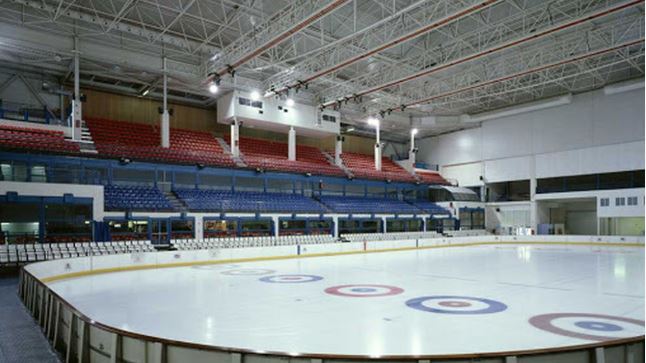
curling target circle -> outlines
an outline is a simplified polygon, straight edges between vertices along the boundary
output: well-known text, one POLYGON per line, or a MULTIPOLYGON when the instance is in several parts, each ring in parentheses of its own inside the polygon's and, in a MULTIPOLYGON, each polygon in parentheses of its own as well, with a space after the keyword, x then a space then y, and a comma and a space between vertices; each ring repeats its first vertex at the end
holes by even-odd
POLYGON ((260 269, 239 269, 223 271, 222 270, 221 274, 237 276, 250 276, 265 275, 275 273, 276 271, 268 269, 262 269, 258 268, 260 269))
POLYGON ((236 268, 240 266, 236 265, 226 265, 212 264, 210 265, 199 265, 193 266, 190 268, 201 270, 219 270, 227 268, 236 268))
POLYGON ((308 275, 296 274, 294 275, 278 275, 266 276, 259 279, 261 281, 271 283, 302 283, 313 282, 318 281, 323 279, 323 277, 315 275, 308 275))
POLYGON ((342 285, 329 287, 324 290, 326 293, 339 296, 352 297, 376 297, 397 295, 403 292, 403 289, 395 286, 372 284, 358 284, 356 285, 342 285))
POLYGON ((411 308, 423 311, 436 313, 465 315, 498 313, 507 309, 507 305, 497 301, 489 299, 475 297, 461 296, 424 296, 411 299, 406 301, 406 305, 411 308))
POLYGON ((608 315, 580 313, 553 313, 551 314, 544 314, 535 316, 529 319, 530 324, 539 329, 559 335, 586 340, 597 341, 603 341, 623 338, 640 335, 644 334, 644 321, 636 319, 608 315))

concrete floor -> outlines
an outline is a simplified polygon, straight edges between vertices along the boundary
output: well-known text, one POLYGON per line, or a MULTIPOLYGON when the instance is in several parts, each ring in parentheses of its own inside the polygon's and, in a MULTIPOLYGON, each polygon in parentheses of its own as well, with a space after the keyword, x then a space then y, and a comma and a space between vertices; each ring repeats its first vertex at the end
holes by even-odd
POLYGON ((2 276, 0 279, 0 363, 59 363, 60 360, 56 353, 52 350, 49 343, 44 336, 42 331, 22 304, 17 294, 17 286, 18 280, 16 276, 2 276))

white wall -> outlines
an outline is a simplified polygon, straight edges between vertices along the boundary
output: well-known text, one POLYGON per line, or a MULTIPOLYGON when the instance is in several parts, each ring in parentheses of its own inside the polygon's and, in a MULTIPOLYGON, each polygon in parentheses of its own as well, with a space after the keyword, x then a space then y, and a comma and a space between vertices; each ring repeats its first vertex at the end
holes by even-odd
POLYGON ((252 125, 260 129, 264 129, 281 132, 284 132, 291 126, 295 127, 298 134, 312 136, 320 135, 339 134, 341 118, 339 113, 335 111, 327 110, 324 112, 336 117, 336 123, 324 121, 318 122, 319 112, 317 107, 298 103, 291 107, 287 106, 285 101, 276 99, 273 97, 261 97, 260 101, 264 102, 262 110, 252 107, 238 104, 238 97, 251 98, 250 94, 245 92, 239 92, 234 98, 233 92, 223 96, 218 99, 217 110, 219 123, 229 124, 234 116, 238 117, 246 125, 252 125), (282 110, 277 109, 280 106, 282 110), (287 108, 287 112, 283 111, 287 108))
POLYGON ((89 185, 67 184, 48 183, 22 182, 0 181, 0 195, 4 195, 8 192, 15 192, 19 195, 26 196, 55 197, 61 197, 65 194, 71 194, 75 197, 93 198, 93 220, 98 221, 102 221, 104 217, 104 187, 101 185, 89 185))
POLYGON ((417 144, 420 149, 417 160, 440 165, 440 170, 446 177, 457 179, 461 186, 481 185, 480 174, 489 182, 496 182, 529 179, 533 170, 538 178, 611 172, 640 169, 644 169, 644 88, 619 94, 605 95, 602 90, 575 95, 571 104, 484 121, 479 127, 419 140, 417 144), (535 157, 535 170, 531 167, 535 157))

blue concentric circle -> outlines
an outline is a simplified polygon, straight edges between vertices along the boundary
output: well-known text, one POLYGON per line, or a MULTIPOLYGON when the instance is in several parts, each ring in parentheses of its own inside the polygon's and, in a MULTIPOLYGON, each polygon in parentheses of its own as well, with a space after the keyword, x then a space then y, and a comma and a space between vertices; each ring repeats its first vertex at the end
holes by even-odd
POLYGON ((424 296, 411 299, 406 301, 406 305, 411 308, 428 312, 444 314, 470 315, 479 314, 489 314, 501 312, 507 309, 507 305, 497 301, 489 299, 465 296, 424 296), (480 309, 472 309, 470 304, 458 304, 458 302, 467 302, 467 301, 483 303, 487 305, 487 307, 480 309), (424 304, 427 302, 435 302, 440 306, 454 307, 452 308, 446 309, 438 307, 431 307, 424 304), (438 304, 444 302, 451 302, 449 303, 440 305, 438 304))

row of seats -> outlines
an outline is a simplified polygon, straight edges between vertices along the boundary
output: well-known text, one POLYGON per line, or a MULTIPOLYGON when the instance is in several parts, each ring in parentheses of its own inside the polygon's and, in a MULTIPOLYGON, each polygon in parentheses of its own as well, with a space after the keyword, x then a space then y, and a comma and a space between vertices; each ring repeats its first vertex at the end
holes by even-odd
MULTIPOLYGON (((177 188, 173 192, 191 211, 214 212, 255 212, 314 213, 318 214, 330 212, 355 214, 370 213, 415 214, 428 213, 436 215, 441 214, 451 215, 450 211, 432 202, 416 201, 406 202, 395 199, 345 196, 319 196, 318 200, 298 194, 290 193, 234 192, 228 190, 190 189, 177 188)), ((150 186, 118 185, 105 185, 105 209, 110 210, 135 210, 158 211, 172 211, 173 207, 168 199, 158 188, 150 186)))
POLYGON ((403 232, 381 233, 369 233, 347 234, 341 235, 342 239, 347 240, 351 242, 366 241, 400 240, 411 239, 418 239, 437 238, 443 236, 434 231, 416 231, 414 232, 403 232))
POLYGON ((419 179, 423 183, 427 184, 444 185, 451 185, 439 172, 429 171, 423 171, 417 170, 415 174, 419 179))
POLYGON ((477 236, 492 235, 492 233, 486 230, 482 229, 477 230, 473 229, 475 230, 459 230, 447 231, 446 234, 451 237, 462 237, 477 236))
POLYGON ((203 240, 181 240, 173 241, 173 245, 176 249, 181 250, 211 249, 230 248, 259 247, 281 246, 300 245, 333 243, 338 242, 332 235, 302 235, 298 236, 281 236, 243 237, 212 238, 203 240))
POLYGON ((341 155, 344 165, 350 170, 355 177, 360 178, 397 181, 413 183, 417 181, 413 175, 390 159, 385 157, 382 158, 382 166, 381 171, 376 170, 374 166, 374 156, 370 155, 344 152, 341 155))
MULTIPOLYGON (((170 148, 160 147, 160 128, 153 125, 95 118, 87 118, 85 122, 91 133, 98 155, 106 157, 188 164, 198 164, 228 167, 234 167, 235 163, 230 154, 223 149, 215 137, 211 133, 174 128, 170 128, 170 148)), ((241 156, 246 165, 252 168, 318 175, 345 176, 345 172, 337 166, 330 163, 322 151, 315 147, 303 145, 296 145, 296 161, 288 161, 288 143, 250 138, 240 138, 241 156)), ((49 152, 79 154, 80 148, 78 143, 66 140, 62 132, 12 126, 0 125, 0 147, 12 149, 26 149, 49 152)), ((353 175, 358 178, 378 179, 414 183, 417 178, 388 158, 382 158, 382 171, 374 170, 374 156, 347 152, 342 154, 343 162, 353 175)), ((417 172, 420 181, 431 184, 450 184, 437 173, 417 172)))
POLYGON ((175 189, 174 193, 188 206, 189 210, 196 211, 244 212, 278 212, 301 213, 325 213, 326 209, 320 204, 311 198, 299 194, 281 193, 245 192, 235 192, 219 190, 187 189, 175 189))
POLYGON ((164 148, 160 146, 160 130, 155 126, 143 124, 90 118, 85 120, 94 140, 96 148, 100 156, 135 159, 187 164, 200 164, 218 166, 233 167, 235 164, 229 154, 225 153, 216 139, 209 133, 189 130, 170 128, 170 148, 164 148))
POLYGON ((451 212, 447 209, 435 203, 426 201, 412 201, 408 203, 410 203, 416 207, 430 214, 435 215, 451 215, 451 212))
POLYGON ((0 245, 0 266, 16 266, 28 263, 56 259, 128 253, 143 252, 152 252, 156 250, 149 241, 121 241, 119 242, 89 242, 67 243, 46 243, 20 244, 0 245))
MULTIPOLYGON (((344 171, 337 166, 330 163, 322 152, 318 148, 302 145, 296 145, 296 160, 292 161, 288 160, 288 144, 282 142, 272 141, 250 138, 240 138, 239 143, 241 153, 241 157, 247 166, 251 168, 261 168, 267 170, 271 170, 284 171, 298 173, 310 173, 314 175, 322 175, 345 176, 344 171)), ((224 139, 230 140, 229 136, 224 139)))
POLYGON ((365 213, 420 214, 424 212, 409 203, 395 199, 361 197, 339 196, 320 196, 319 199, 323 204, 333 212, 358 214, 365 213))
POLYGON ((73 154, 80 153, 80 148, 77 143, 66 140, 63 131, 54 131, 31 128, 26 128, 4 125, 0 125, 0 148, 15 149, 25 149, 37 151, 43 151, 56 153, 73 154))
POLYGON ((147 186, 117 185, 106 185, 104 188, 105 201, 105 209, 110 210, 135 210, 158 211, 172 211, 173 207, 161 191, 155 187, 147 186))

